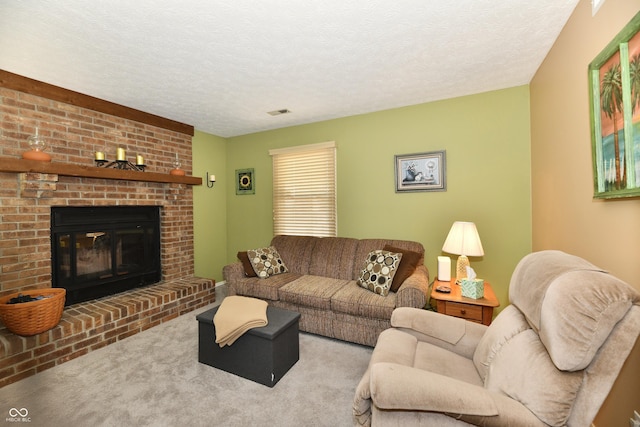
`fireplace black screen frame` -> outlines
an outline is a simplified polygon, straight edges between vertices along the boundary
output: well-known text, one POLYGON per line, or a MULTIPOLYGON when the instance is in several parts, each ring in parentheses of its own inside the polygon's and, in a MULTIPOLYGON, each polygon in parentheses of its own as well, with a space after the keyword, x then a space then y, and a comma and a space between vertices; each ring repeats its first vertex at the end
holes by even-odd
POLYGON ((160 206, 114 206, 84 207, 57 206, 51 208, 52 286, 67 289, 65 306, 99 298, 161 281, 160 222, 160 206), (87 236, 109 248, 108 270, 97 273, 79 274, 78 257, 82 244, 80 240, 87 240, 87 236), (133 255, 123 252, 122 246, 135 248, 133 255), (129 261, 135 267, 130 269, 121 267, 129 261), (117 251, 121 252, 116 256, 117 251))

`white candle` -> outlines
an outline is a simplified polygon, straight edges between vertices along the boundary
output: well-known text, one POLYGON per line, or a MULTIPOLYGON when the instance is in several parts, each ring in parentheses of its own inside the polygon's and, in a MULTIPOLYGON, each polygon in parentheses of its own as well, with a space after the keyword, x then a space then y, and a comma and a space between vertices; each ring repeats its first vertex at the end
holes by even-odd
POLYGON ((116 160, 119 161, 124 161, 125 159, 125 150, 122 148, 117 148, 117 156, 116 160))
POLYGON ((209 178, 210 182, 215 182, 216 180, 215 175, 210 175, 209 178))
POLYGON ((137 155, 136 158, 136 165, 144 165, 144 161, 143 156, 139 155, 137 155))
POLYGON ((443 256, 437 256, 437 264, 438 268, 437 273, 439 281, 451 281, 451 261, 449 257, 443 256))
POLYGON ((95 160, 105 160, 105 156, 103 152, 97 151, 99 152, 95 152, 95 160))

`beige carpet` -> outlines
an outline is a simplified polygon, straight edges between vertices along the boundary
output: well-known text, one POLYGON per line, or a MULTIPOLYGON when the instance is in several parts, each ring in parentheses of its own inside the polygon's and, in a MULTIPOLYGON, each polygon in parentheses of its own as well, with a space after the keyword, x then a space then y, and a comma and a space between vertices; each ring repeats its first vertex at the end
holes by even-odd
POLYGON ((57 426, 347 426, 354 426, 351 409, 355 388, 365 370, 371 354, 371 348, 300 332, 300 359, 274 387, 270 388, 197 362, 197 315, 210 307, 191 313, 21 381, 0 389, 0 419, 8 425, 57 426), (5 422, 12 408, 28 410, 29 423, 5 422))

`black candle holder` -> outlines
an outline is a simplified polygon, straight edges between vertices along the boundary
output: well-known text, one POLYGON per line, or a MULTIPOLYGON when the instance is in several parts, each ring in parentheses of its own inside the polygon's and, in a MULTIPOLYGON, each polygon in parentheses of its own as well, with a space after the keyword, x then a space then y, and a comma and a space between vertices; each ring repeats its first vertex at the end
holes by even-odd
POLYGON ((140 171, 144 172, 146 165, 135 165, 127 160, 118 160, 109 162, 109 161, 105 159, 101 160, 95 160, 97 167, 114 168, 122 170, 129 170, 140 171))

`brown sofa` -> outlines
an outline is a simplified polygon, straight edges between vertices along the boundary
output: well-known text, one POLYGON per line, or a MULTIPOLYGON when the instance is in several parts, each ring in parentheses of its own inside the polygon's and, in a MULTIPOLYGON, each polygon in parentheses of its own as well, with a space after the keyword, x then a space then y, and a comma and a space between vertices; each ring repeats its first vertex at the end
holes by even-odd
MULTIPOLYGON (((269 245, 276 248, 288 271, 266 278, 248 277, 241 261, 223 267, 223 275, 229 290, 229 295, 239 295, 257 298, 267 301, 270 305, 299 312, 301 316, 299 327, 304 331, 370 346, 374 346, 380 332, 390 327, 390 320, 393 310, 398 307, 424 308, 428 302, 429 274, 424 262, 424 249, 421 243, 411 241, 379 239, 360 239, 336 237, 322 238, 306 236, 275 236, 269 245), (391 291, 387 296, 382 296, 358 286, 356 281, 370 251, 383 249, 388 245, 409 252, 415 259, 416 268, 402 283, 396 292, 391 291)), ((407 254, 404 261, 410 260, 407 254)))

